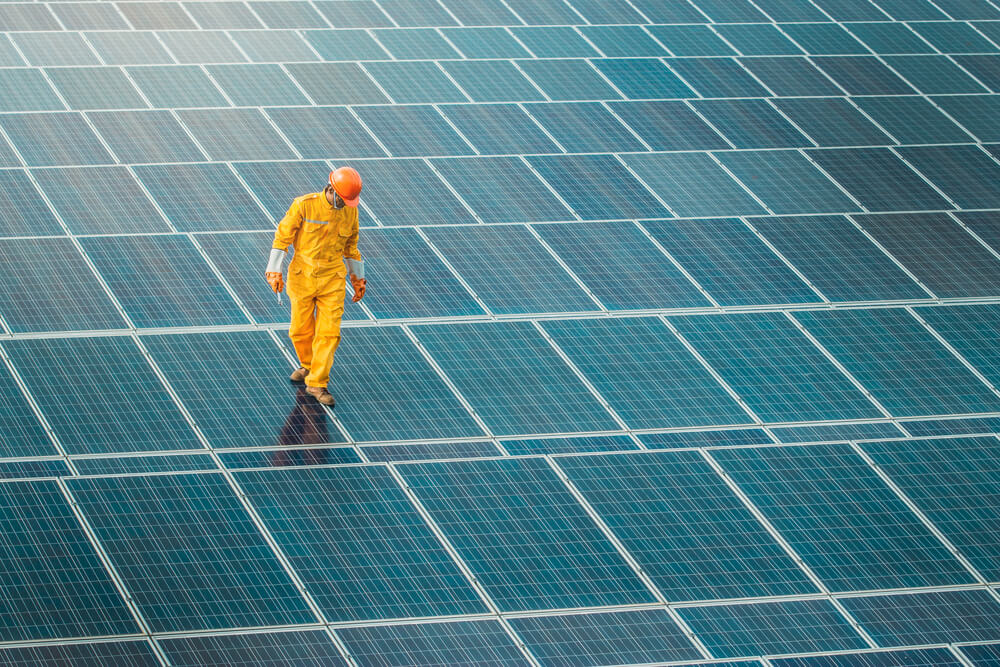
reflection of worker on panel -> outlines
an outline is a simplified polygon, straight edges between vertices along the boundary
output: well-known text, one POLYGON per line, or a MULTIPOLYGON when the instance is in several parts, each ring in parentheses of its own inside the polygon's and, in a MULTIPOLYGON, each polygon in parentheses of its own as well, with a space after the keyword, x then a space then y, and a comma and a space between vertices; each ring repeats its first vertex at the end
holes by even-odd
POLYGON ((349 271, 354 294, 352 301, 360 301, 365 292, 364 264, 357 246, 359 231, 357 207, 363 183, 357 171, 348 167, 342 167, 330 173, 329 183, 322 192, 305 195, 295 199, 277 229, 265 275, 273 290, 280 293, 283 289, 282 266, 289 244, 295 248, 294 256, 288 268, 288 292, 291 304, 290 336, 301 366, 289 376, 293 382, 305 382, 307 392, 323 405, 334 406, 336 400, 326 389, 335 352, 340 340, 340 328, 344 307, 346 275, 349 271))
MULTIPOLYGON (((282 446, 323 444, 328 442, 327 417, 323 407, 306 394, 305 388, 301 387, 297 390, 295 407, 289 415, 279 436, 277 444, 282 446)), ((281 449, 273 452, 270 463, 275 466, 300 465, 319 465, 327 462, 327 449, 281 449)))

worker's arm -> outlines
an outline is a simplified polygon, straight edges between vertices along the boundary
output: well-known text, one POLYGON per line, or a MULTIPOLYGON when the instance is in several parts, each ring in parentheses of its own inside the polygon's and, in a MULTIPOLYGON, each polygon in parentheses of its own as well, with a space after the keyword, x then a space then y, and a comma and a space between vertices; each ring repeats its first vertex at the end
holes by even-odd
POLYGON ((344 252, 345 261, 350 277, 354 294, 352 301, 357 302, 363 298, 366 286, 366 282, 364 268, 364 262, 358 249, 359 225, 356 216, 353 222, 352 232, 345 245, 344 252))
POLYGON ((267 280, 274 292, 281 292, 284 286, 282 265, 287 253, 287 247, 292 244, 303 220, 299 201, 294 201, 286 214, 279 224, 275 235, 265 274, 267 280))

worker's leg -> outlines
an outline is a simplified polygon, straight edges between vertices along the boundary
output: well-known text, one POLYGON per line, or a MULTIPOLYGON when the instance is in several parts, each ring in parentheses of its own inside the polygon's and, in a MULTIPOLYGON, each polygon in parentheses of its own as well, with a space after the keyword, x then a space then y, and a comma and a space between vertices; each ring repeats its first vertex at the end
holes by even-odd
POLYGON ((310 372, 305 381, 307 386, 316 387, 327 387, 335 352, 340 340, 340 328, 343 312, 346 287, 344 278, 332 280, 328 290, 317 295, 315 334, 313 338, 310 372))
POLYGON ((301 269, 296 271, 290 267, 289 273, 288 292, 291 308, 289 335, 295 349, 301 366, 307 369, 311 367, 313 356, 313 342, 316 324, 314 312, 316 308, 316 301, 314 292, 309 289, 311 282, 301 269))

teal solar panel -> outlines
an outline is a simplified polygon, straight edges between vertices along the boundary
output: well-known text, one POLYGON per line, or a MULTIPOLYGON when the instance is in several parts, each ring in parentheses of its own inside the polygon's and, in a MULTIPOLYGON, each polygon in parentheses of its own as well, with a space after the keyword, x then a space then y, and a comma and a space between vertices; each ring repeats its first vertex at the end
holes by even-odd
POLYGON ((502 28, 492 27, 480 27, 476 28, 447 28, 442 31, 443 35, 468 58, 529 58, 531 54, 512 33, 502 28))
MULTIPOLYGON (((511 29, 512 34, 528 48, 537 58, 584 57, 596 57, 601 54, 579 33, 570 27, 524 27, 516 26, 511 29)), ((522 0, 527 3, 531 0, 522 0)))
POLYGON ((138 667, 155 666, 161 664, 149 643, 145 640, 63 644, 44 644, 14 648, 0 649, 0 664, 23 666, 42 664, 112 664, 130 664, 138 667))
POLYGON ((71 109, 83 110, 102 109, 131 109, 148 107, 139 93, 119 67, 94 67, 92 68, 53 68, 46 71, 48 77, 71 109))
MULTIPOLYGON (((453 224, 476 222, 473 215, 452 192, 448 190, 427 164, 420 160, 371 160, 357 165, 364 181, 363 198, 381 224, 386 225, 453 224)), ((329 174, 317 164, 313 189, 322 189, 323 177, 329 174)), ((290 199, 278 210, 283 213, 290 203, 290 199)))
POLYGON ((209 66, 205 68, 219 87, 233 104, 239 106, 280 106, 292 104, 308 105, 310 101, 279 65, 259 64, 223 64, 209 66))
MULTIPOLYGON (((57 112, 55 113, 7 114, 0 116, 0 127, 28 166, 55 166, 101 164, 111 164, 114 160, 78 112, 57 112)), ((18 164, 11 159, 10 166, 18 164)))
POLYGON ((663 46, 640 26, 636 25, 600 25, 581 27, 580 32, 607 57, 655 57, 671 55, 663 46))
POLYGON ((920 37, 905 24, 886 22, 874 22, 870 23, 852 23, 844 25, 847 29, 876 53, 885 54, 927 54, 935 52, 934 48, 920 37))
POLYGON ((443 68, 475 102, 513 102, 545 99, 543 93, 530 82, 510 61, 498 60, 453 61, 441 63, 443 68))
POLYGON ((355 111, 363 122, 381 141, 390 154, 395 157, 428 156, 471 155, 475 151, 447 122, 432 106, 371 106, 369 107, 357 107, 355 111))
POLYGON ((90 112, 88 117, 116 157, 123 163, 181 162, 197 162, 206 160, 205 155, 188 135, 182 125, 167 111, 140 111, 90 112))
MULTIPOLYGON (((219 70, 214 67, 203 69, 196 65, 173 65, 169 66, 133 66, 126 69, 128 75, 142 93, 155 108, 172 107, 178 108, 217 107, 231 106, 225 96, 214 84, 207 71, 213 73, 220 73, 225 70, 219 70)), ((223 85, 226 81, 221 77, 216 77, 216 81, 223 85)), ((258 66, 224 66, 228 67, 260 67, 258 66)), ((159 45, 154 38, 153 43, 159 45)), ((221 86, 226 91, 226 85, 221 86)), ((167 59, 167 63, 173 62, 167 59)))
POLYGON ((869 146, 890 145, 896 143, 877 127, 859 111, 844 99, 840 98, 817 99, 813 98, 775 100, 775 105, 783 112, 808 136, 820 146, 869 146))
POLYGON ((520 106, 512 104, 442 105, 438 107, 441 111, 482 154, 557 153, 562 152, 549 137, 520 106))
POLYGON ((928 95, 984 93, 988 90, 945 55, 920 55, 918 56, 886 56, 885 62, 914 86, 920 92, 928 95))
POLYGON ((783 118, 779 112, 764 100, 750 99, 752 100, 700 100, 693 103, 694 108, 738 149, 757 148, 788 148, 810 146, 814 143, 783 118))
POLYGON ((903 95, 915 92, 912 87, 875 57, 867 56, 850 57, 846 56, 825 56, 813 58, 813 62, 851 95, 903 95))
POLYGON ((706 25, 662 25, 660 26, 649 26, 648 31, 670 50, 670 55, 684 57, 737 55, 736 51, 706 25))
POLYGON ((894 424, 885 422, 873 422, 875 423, 842 424, 790 427, 772 427, 771 431, 780 442, 793 443, 834 441, 839 441, 901 437, 902 433, 894 424))
POLYGON ((250 160, 291 159, 295 153, 285 140, 275 131, 262 112, 256 109, 215 109, 211 110, 183 110, 176 112, 183 123, 213 160, 250 160))
POLYGON ((517 645, 498 622, 493 620, 479 620, 458 622, 370 626, 338 629, 337 633, 355 659, 363 664, 376 664, 388 667, 406 667, 417 664, 428 667, 444 667, 462 662, 487 667, 523 667, 530 664, 519 650, 517 645))
POLYGON ((519 66, 552 100, 588 100, 621 99, 621 95, 616 92, 587 61, 579 60, 538 59, 517 61, 519 66))
POLYGON ((667 61, 674 70, 702 97, 757 97, 766 95, 767 91, 733 59, 725 58, 696 58, 688 59, 674 58, 667 61))
POLYGON ((988 640, 997 641, 1000 637, 1000 604, 988 591, 970 590, 849 598, 842 599, 843 604, 875 641, 882 646, 901 646, 910 644, 945 643, 988 640))
POLYGON ((644 151, 644 145, 600 103, 550 103, 548 104, 532 104, 525 106, 529 113, 543 125, 552 137, 570 153, 590 152, 611 152, 644 151))
POLYGON ((782 33, 776 25, 764 24, 725 24, 714 27, 716 31, 738 50, 740 54, 748 56, 797 55, 804 53, 803 49, 798 46, 782 33))
POLYGON ((648 449, 669 449, 687 447, 733 446, 757 444, 768 444, 775 441, 762 429, 739 428, 741 429, 728 429, 693 431, 682 431, 642 434, 638 437, 648 449))
POLYGON ((303 158, 340 160, 352 158, 385 157, 385 152, 367 130, 354 117, 347 109, 339 107, 299 107, 270 109, 266 113, 303 158))
MULTIPOLYGON (((997 95, 976 95, 974 96, 942 96, 934 98, 934 102, 957 121, 966 130, 970 132, 979 140, 989 142, 1000 141, 1000 126, 995 115, 1000 112, 1000 106, 997 95)), ((963 137, 963 141, 968 140, 963 137)))
POLYGON ((56 92, 46 80, 41 70, 29 69, 5 69, 0 71, 0 86, 9 93, 0 100, 0 111, 28 111, 61 110, 66 109, 56 92))
POLYGON ((270 663, 282 663, 302 665, 329 665, 340 667, 347 665, 329 635, 321 630, 257 633, 159 639, 160 644, 173 665, 195 667, 202 665, 224 663, 231 666, 248 667, 270 663))
POLYGON ((955 143, 968 142, 971 136, 957 125, 928 100, 922 97, 900 96, 888 97, 862 97, 855 99, 858 106, 900 142, 905 144, 924 143, 955 143))
POLYGON ((652 150, 661 151, 696 149, 723 149, 728 147, 726 141, 683 102, 675 101, 633 101, 631 102, 614 102, 609 104, 614 113, 648 144, 652 150))
POLYGON ((415 62, 400 61, 396 62, 370 62, 365 64, 365 69, 396 104, 462 102, 468 99, 461 89, 455 86, 445 73, 432 62, 415 62), (420 81, 419 87, 414 85, 414 81, 420 81))
POLYGON ((501 440, 502 447, 511 455, 556 454, 635 450, 639 448, 629 436, 586 436, 567 438, 546 438, 515 440, 501 440))
POLYGON ((1000 361, 990 343, 989 334, 992 326, 1000 322, 1000 313, 995 305, 984 305, 947 308, 921 308, 915 312, 929 323, 938 333, 991 382, 996 383, 1000 380, 1000 361))
POLYGON ((780 96, 817 96, 840 95, 843 91, 808 60, 804 58, 794 57, 754 57, 739 59, 740 64, 762 82, 774 94, 780 96))
POLYGON ((907 147, 900 149, 900 153, 935 184, 961 208, 993 208, 1000 205, 1000 193, 995 186, 1000 175, 1000 165, 985 152, 974 146, 942 146, 938 147, 907 147))

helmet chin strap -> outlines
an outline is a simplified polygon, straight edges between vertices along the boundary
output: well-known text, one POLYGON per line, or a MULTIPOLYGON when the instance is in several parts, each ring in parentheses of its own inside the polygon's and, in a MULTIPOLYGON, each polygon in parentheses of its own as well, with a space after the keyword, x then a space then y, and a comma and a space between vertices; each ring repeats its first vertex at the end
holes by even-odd
POLYGON ((332 186, 328 185, 325 188, 325 190, 332 192, 334 200, 332 206, 336 209, 340 209, 344 207, 345 203, 339 195, 332 186))

